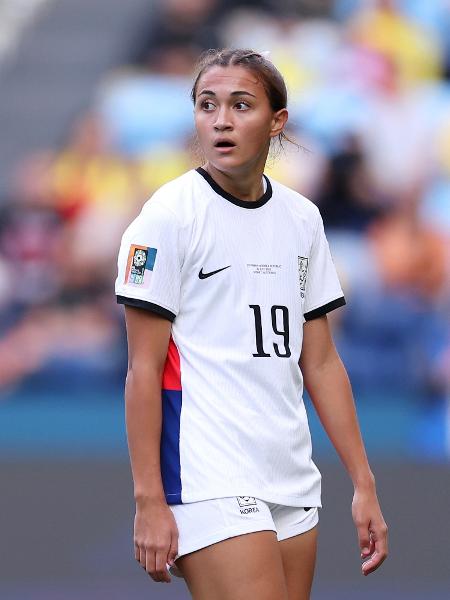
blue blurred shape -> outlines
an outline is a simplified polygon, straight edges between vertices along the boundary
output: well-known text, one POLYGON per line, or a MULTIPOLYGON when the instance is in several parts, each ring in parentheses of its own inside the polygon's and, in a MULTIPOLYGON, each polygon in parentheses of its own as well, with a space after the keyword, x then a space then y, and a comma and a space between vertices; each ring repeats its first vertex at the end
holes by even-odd
POLYGON ((2 432, 0 438, 0 452, 3 459, 14 458, 38 459, 43 458, 62 460, 73 457, 82 458, 100 458, 111 457, 128 459, 127 453, 123 402, 117 401, 109 396, 104 398, 93 395, 85 394, 81 402, 76 402, 71 398, 67 400, 62 397, 35 398, 7 401, 0 404, 0 421, 2 425, 2 432))
POLYGON ((183 137, 191 134, 193 128, 192 105, 190 98, 190 81, 184 78, 153 75, 140 75, 114 81, 104 89, 101 95, 99 109, 106 121, 107 127, 111 132, 116 147, 125 154, 133 156, 145 153, 160 144, 167 144, 174 141, 179 142, 183 137))

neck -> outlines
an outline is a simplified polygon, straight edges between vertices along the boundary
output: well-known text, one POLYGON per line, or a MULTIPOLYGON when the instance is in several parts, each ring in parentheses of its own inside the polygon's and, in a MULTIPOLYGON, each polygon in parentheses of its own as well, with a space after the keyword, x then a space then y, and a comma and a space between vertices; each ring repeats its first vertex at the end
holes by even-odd
POLYGON ((203 167, 220 186, 227 192, 239 199, 246 201, 256 201, 260 199, 264 192, 263 179, 263 168, 255 168, 248 172, 236 174, 222 171, 207 162, 203 167))

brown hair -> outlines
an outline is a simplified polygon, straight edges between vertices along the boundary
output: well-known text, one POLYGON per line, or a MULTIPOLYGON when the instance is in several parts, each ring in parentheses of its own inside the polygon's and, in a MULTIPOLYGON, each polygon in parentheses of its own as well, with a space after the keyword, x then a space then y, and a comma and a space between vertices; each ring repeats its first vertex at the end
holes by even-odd
MULTIPOLYGON (((287 107, 287 88, 283 77, 274 64, 259 53, 249 49, 211 49, 202 53, 197 64, 197 69, 195 78, 191 93, 191 98, 194 104, 196 100, 197 85, 201 76, 209 69, 215 66, 225 67, 232 66, 241 66, 253 72, 260 80, 264 87, 272 109, 275 112, 287 107)), ((278 135, 280 146, 286 140, 292 142, 283 131, 278 135)))

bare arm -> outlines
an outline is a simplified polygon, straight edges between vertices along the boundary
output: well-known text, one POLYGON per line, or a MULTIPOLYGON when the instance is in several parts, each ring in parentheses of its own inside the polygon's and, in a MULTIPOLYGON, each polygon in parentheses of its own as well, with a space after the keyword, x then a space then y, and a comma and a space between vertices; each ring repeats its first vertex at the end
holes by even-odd
POLYGON ((177 553, 178 533, 173 515, 165 500, 160 467, 160 448, 162 417, 161 383, 171 331, 171 323, 164 318, 142 309, 125 306, 129 359, 125 390, 125 398, 127 437, 134 484, 134 492, 136 503, 136 512, 134 533, 135 557, 149 573, 155 581, 171 581, 166 569, 166 562, 172 562, 177 553))
POLYGON ((378 568, 387 556, 387 527, 382 515, 376 493, 375 479, 369 465, 361 435, 349 380, 345 369, 333 343, 328 323, 327 316, 309 321, 304 324, 304 337, 300 364, 305 384, 316 411, 328 435, 352 480, 354 487, 354 496, 352 506, 353 519, 357 528, 362 558, 372 556, 362 565, 362 572, 366 575, 378 568))
POLYGON ((171 325, 169 321, 143 309, 125 306, 128 343, 128 369, 125 388, 126 421, 128 442, 134 485, 135 498, 137 502, 144 501, 160 502, 165 501, 160 470, 160 445, 162 418, 161 389, 162 376, 169 342, 171 325))

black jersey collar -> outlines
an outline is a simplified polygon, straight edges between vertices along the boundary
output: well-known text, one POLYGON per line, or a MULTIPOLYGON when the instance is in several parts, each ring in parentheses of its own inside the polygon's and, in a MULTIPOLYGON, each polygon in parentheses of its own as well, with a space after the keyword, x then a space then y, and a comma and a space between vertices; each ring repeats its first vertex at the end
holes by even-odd
POLYGON ((214 191, 232 203, 240 207, 250 209, 258 208, 267 203, 272 196, 272 187, 270 181, 264 173, 263 176, 266 182, 266 190, 262 196, 256 201, 244 201, 234 196, 226 191, 214 180, 208 172, 201 167, 199 167, 195 170, 207 181, 214 191))

